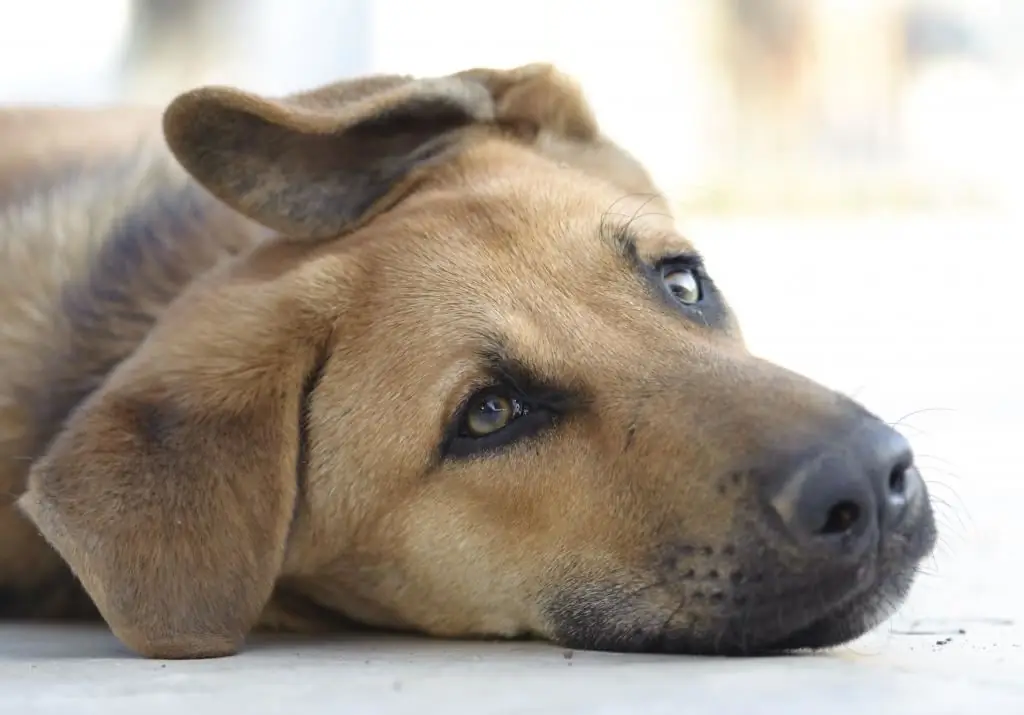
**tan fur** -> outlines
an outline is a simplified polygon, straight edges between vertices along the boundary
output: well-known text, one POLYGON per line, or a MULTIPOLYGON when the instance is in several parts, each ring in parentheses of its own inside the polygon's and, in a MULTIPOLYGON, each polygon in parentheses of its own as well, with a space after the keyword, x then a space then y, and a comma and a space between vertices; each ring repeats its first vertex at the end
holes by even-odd
MULTIPOLYGON (((830 595, 826 581, 847 576, 822 554, 798 549, 768 522, 759 493, 777 454, 831 441, 864 411, 839 395, 749 355, 723 298, 685 316, 652 293, 640 267, 691 250, 641 165, 605 138, 576 85, 547 65, 504 71, 477 69, 444 78, 367 77, 280 99, 206 87, 180 96, 165 112, 49 113, 38 122, 0 115, 0 144, 27 147, 18 159, 0 163, 0 362, 0 610, 0 614, 59 617, 88 612, 90 602, 126 645, 149 657, 206 657, 234 653, 254 626, 325 629, 343 620, 454 637, 531 635, 591 647, 737 652, 766 647, 851 604, 846 590, 830 595), (466 397, 495 379, 492 359, 512 364, 573 402, 537 434, 470 459, 441 454, 453 419, 466 397), (748 616, 760 622, 749 644, 734 631, 748 616), (71 126, 89 127, 75 143, 71 126)), ((870 603, 830 627, 861 631, 882 616, 878 599, 898 600, 934 535, 926 500, 905 533, 880 552, 870 603)))

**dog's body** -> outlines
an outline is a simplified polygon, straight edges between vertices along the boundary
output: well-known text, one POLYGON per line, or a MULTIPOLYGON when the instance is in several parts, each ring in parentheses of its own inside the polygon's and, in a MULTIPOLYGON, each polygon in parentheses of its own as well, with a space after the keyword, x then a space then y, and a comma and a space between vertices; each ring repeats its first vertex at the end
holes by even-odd
POLYGON ((93 610, 68 570, 31 523, 18 512, 14 501, 24 490, 29 468, 54 436, 69 412, 143 339, 162 308, 192 280, 221 259, 252 244, 259 230, 239 215, 222 209, 190 180, 163 145, 159 110, 66 110, 35 108, 0 113, 0 365, 0 492, 0 614, 45 617, 91 614, 93 610))
POLYGON ((935 537, 926 495, 906 454, 883 427, 852 402, 746 354, 731 316, 639 164, 600 135, 577 89, 547 67, 506 72, 476 70, 438 81, 372 77, 277 101, 216 89, 188 94, 162 112, 23 110, 0 115, 0 513, 0 617, 68 617, 99 612, 123 641, 147 656, 227 655, 255 625, 327 628, 341 615, 367 624, 453 636, 537 635, 584 647, 730 653, 842 642, 876 623, 902 595, 935 537), (831 444, 845 434, 850 458, 821 476, 816 444, 831 444), (650 294, 648 278, 672 291, 650 294), (683 390, 689 408, 669 397, 683 390))

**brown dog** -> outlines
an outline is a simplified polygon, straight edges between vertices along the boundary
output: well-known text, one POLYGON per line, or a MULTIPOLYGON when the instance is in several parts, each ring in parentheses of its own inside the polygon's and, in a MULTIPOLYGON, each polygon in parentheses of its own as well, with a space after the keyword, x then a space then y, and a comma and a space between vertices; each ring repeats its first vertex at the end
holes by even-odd
POLYGON ((444 78, 371 77, 277 100, 214 87, 183 94, 160 114, 31 110, 0 115, 0 361, 0 612, 11 617, 66 617, 99 612, 123 643, 149 657, 201 657, 231 654, 255 626, 328 629, 342 616, 364 624, 452 637, 541 637, 580 648, 738 654, 838 644, 877 624, 901 601, 935 538, 931 507, 907 444, 884 424, 841 395, 749 355, 723 298, 640 165, 603 137, 576 86, 546 65, 507 71, 475 70, 444 78))

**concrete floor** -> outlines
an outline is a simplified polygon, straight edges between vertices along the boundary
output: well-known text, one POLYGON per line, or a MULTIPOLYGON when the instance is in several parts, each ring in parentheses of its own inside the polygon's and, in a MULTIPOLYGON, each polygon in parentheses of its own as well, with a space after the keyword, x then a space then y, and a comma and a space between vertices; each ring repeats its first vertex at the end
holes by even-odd
POLYGON ((746 660, 704 659, 574 652, 539 644, 458 643, 361 636, 331 641, 257 640, 239 657, 203 662, 153 662, 132 657, 103 629, 0 628, 0 713, 222 713, 234 705, 249 713, 294 712, 422 713, 427 711, 481 713, 802 713, 987 713, 1024 713, 1024 518, 1024 476, 1018 460, 1024 423, 1024 321, 1020 320, 1021 222, 983 218, 935 217, 849 221, 757 222, 693 222, 688 226, 741 318, 754 350, 854 395, 905 431, 914 443, 939 510, 941 545, 903 611, 894 620, 854 644, 825 655, 746 660))

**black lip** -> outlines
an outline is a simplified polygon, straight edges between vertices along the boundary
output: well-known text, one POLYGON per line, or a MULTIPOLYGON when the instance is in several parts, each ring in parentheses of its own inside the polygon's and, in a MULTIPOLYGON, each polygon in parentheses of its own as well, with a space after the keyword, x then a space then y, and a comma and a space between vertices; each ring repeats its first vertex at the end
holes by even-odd
POLYGON ((825 582, 812 583, 758 605, 757 613, 735 613, 703 627, 665 627, 664 613, 655 613, 615 584, 587 586, 582 593, 564 594, 549 605, 549 612, 556 625, 555 640, 564 646, 588 650, 710 656, 759 657, 835 647, 859 638, 891 616, 901 606, 916 578, 919 562, 933 549, 937 531, 928 510, 918 513, 913 530, 904 532, 898 554, 876 564, 869 579, 847 572, 825 582), (780 619, 772 604, 788 607, 788 615, 780 619), (815 603, 809 618, 799 602, 815 603))
POLYGON ((780 640, 769 644, 764 649, 764 653, 789 653, 808 650, 821 650, 839 646, 861 637, 890 617, 902 604, 910 589, 915 575, 915 569, 910 569, 874 585, 869 589, 815 620, 811 624, 780 640))

